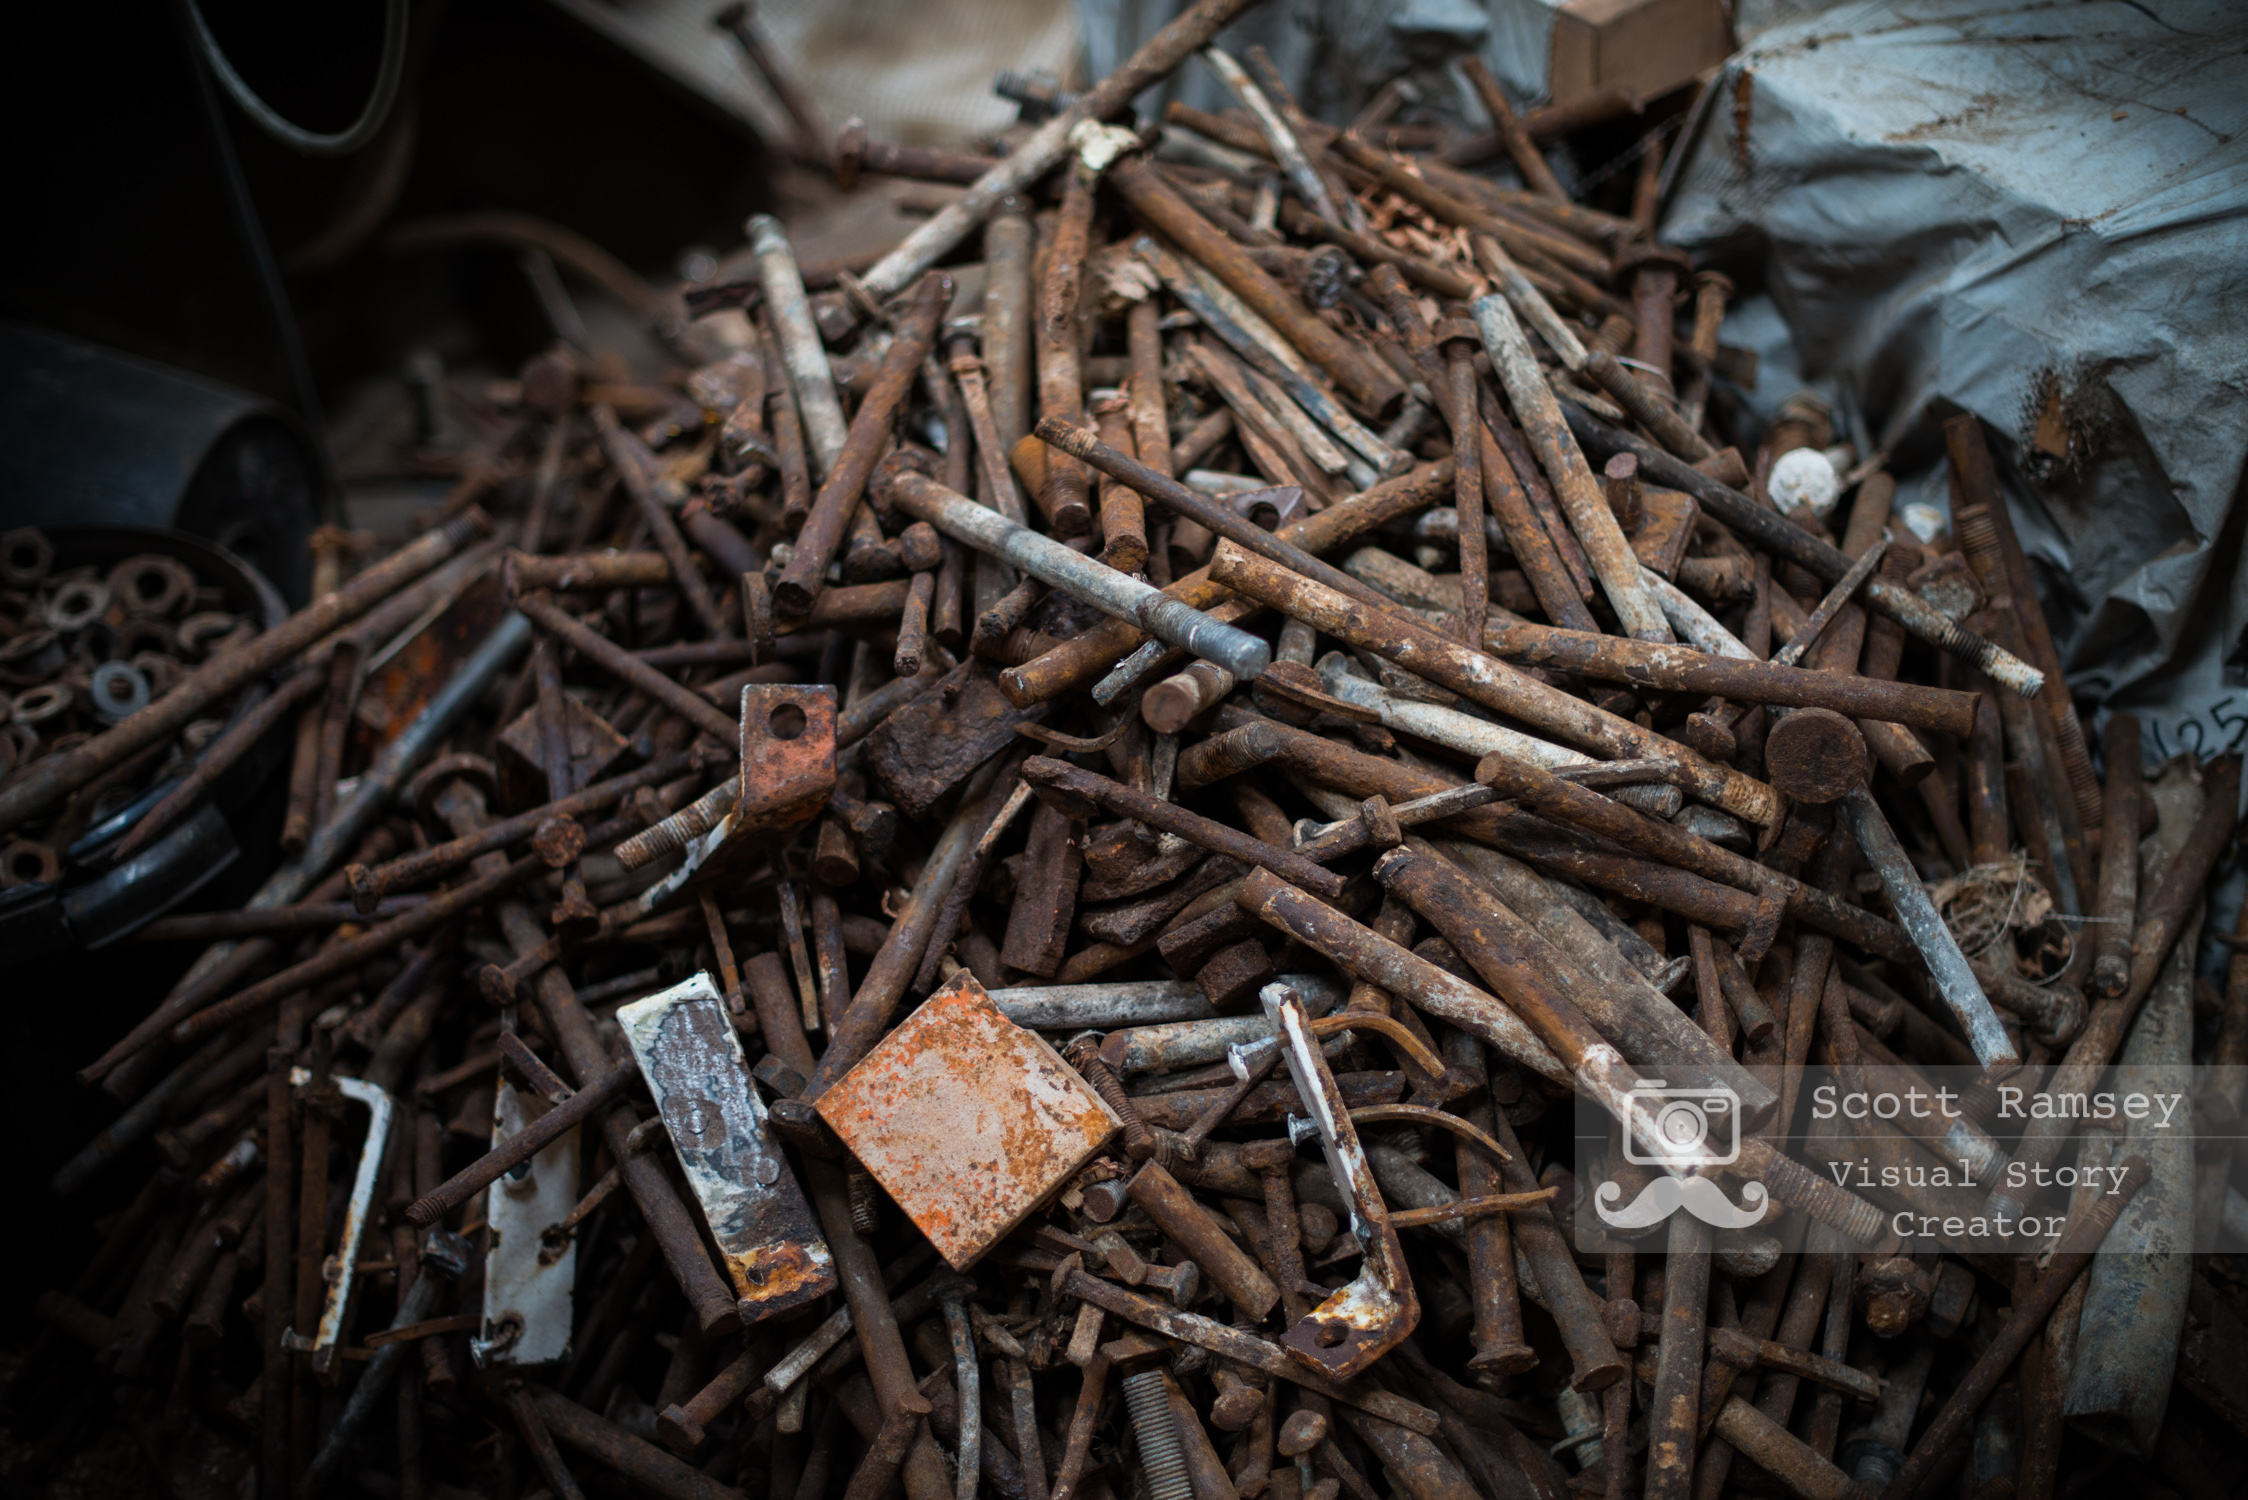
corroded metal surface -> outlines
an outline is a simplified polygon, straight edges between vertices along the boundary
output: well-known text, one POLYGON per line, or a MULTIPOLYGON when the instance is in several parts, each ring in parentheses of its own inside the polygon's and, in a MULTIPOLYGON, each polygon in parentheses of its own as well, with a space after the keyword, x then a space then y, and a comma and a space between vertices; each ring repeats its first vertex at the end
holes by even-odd
MULTIPOLYGON (((393 1103, 386 1090, 358 1079, 339 1078, 334 1081, 341 1096, 367 1106, 369 1116, 364 1142, 348 1199, 335 1266, 356 1266, 390 1134, 393 1103)), ((314 1360, 324 1365, 334 1357, 335 1348, 342 1336, 355 1276, 339 1274, 331 1277, 314 1341, 314 1360)))
POLYGON ((980 764, 1016 741, 1016 725, 1044 718, 1040 711, 1016 709, 1000 692, 992 665, 973 659, 960 665, 931 692, 894 712, 865 741, 864 761, 894 806, 915 820, 927 818, 942 799, 965 782, 980 764))
POLYGON ((1348 1379, 1367 1369, 1414 1331, 1421 1313, 1401 1246, 1341 1095, 1321 1053, 1300 997, 1277 986, 1268 986, 1261 999, 1280 1036, 1283 1058, 1296 1082, 1351 1215, 1351 1227, 1365 1253, 1359 1274, 1300 1318, 1282 1339, 1290 1354, 1334 1379, 1348 1379))
POLYGON ((1043 1039, 1007 1020, 965 970, 952 978, 820 1098, 817 1111, 956 1270, 965 1269, 1070 1179, 1120 1126, 1116 1116, 1043 1039))
POLYGON ((751 1083, 740 1043, 710 977, 700 973, 680 985, 620 1009, 617 1017, 650 1090, 739 1297, 745 1322, 766 1317, 822 1296, 837 1284, 832 1257, 778 1142, 768 1134, 764 1103, 751 1083))
MULTIPOLYGON (((552 1259, 542 1252, 541 1233, 567 1215, 576 1201, 581 1129, 572 1127, 520 1168, 501 1177, 487 1190, 485 1211, 489 1232, 485 1260, 481 1331, 471 1350, 483 1364, 539 1365, 562 1359, 569 1353, 573 1325, 572 1293, 576 1278, 577 1246, 573 1236, 552 1259)), ((497 1147, 551 1109, 546 1101, 502 1079, 495 1096, 492 1141, 497 1147)))
POLYGON ((716 823, 687 842, 687 858, 677 870, 640 896, 642 911, 654 911, 693 884, 713 885, 779 843, 825 808, 836 782, 837 694, 833 687, 747 685, 741 691, 738 732, 741 761, 731 805, 716 823))

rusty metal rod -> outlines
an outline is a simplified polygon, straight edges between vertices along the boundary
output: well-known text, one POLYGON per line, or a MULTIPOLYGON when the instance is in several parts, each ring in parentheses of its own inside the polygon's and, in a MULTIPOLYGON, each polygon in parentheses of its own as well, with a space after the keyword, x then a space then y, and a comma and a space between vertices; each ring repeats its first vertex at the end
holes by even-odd
POLYGON ((1143 218, 1226 285, 1309 360, 1321 368, 1363 409, 1385 419, 1406 400, 1406 386, 1388 366, 1309 311, 1294 295, 1254 262, 1244 247, 1220 230, 1163 179, 1153 165, 1140 156, 1126 156, 1109 167, 1108 180, 1143 218))
MULTIPOLYGON (((1451 487, 1454 465, 1447 459, 1418 468, 1317 513, 1283 525, 1274 535, 1313 554, 1329 551, 1390 520, 1425 508, 1451 487)), ((1148 644, 1147 634, 1120 620, 1103 623, 1031 661, 1003 672, 999 681, 1010 701, 1022 707, 1054 698, 1094 682, 1120 661, 1148 644)), ((1250 608, 1229 600, 1230 592, 1210 579, 1206 568, 1175 581, 1164 590, 1171 597, 1230 619, 1229 610, 1250 608)), ((1159 663, 1150 661, 1137 675, 1155 670, 1159 663)))
POLYGON ((1262 639, 1225 624, 1147 584, 1081 554, 1059 542, 1023 527, 924 476, 902 466, 886 470, 878 480, 891 504, 980 552, 997 556, 1069 595, 1192 653, 1218 663, 1241 679, 1254 679, 1270 662, 1270 647, 1262 639))
MULTIPOLYGON (((1750 542, 1831 582, 1847 574, 1854 560, 1847 553, 1748 496, 1691 466, 1655 444, 1614 427, 1576 405, 1564 403, 1563 413, 1578 442, 1592 458, 1603 461, 1617 452, 1629 452, 1639 460, 1642 481, 1681 490, 1693 496, 1711 515, 1750 542)), ((2024 697, 2036 696, 2045 679, 2042 671, 1957 624, 1906 585, 1876 577, 1864 589, 1866 604, 1899 622, 1908 632, 1978 669, 2011 692, 2024 697)))
POLYGON ((663 552, 586 552, 544 557, 512 549, 505 554, 501 576, 509 596, 538 591, 604 591, 622 588, 659 587, 673 583, 672 560, 663 552))
POLYGON ((209 941, 240 937, 304 932, 332 928, 369 919, 389 920, 422 905, 426 897, 409 896, 381 902, 374 911, 364 911, 349 902, 303 902, 284 907, 243 909, 157 918, 131 935, 134 942, 209 941))
POLYGON ((771 586, 776 613, 797 618, 809 613, 825 586, 828 567, 889 439, 891 431, 933 344, 938 322, 953 293, 951 277, 931 272, 916 289, 842 443, 831 459, 805 521, 797 531, 789 561, 771 586))
POLYGON ((1129 1194, 1163 1233, 1189 1255, 1202 1272, 1243 1314, 1261 1321, 1279 1300, 1280 1291, 1254 1261, 1231 1241, 1206 1208, 1157 1161, 1145 1161, 1130 1181, 1129 1194))
POLYGON ((1873 1500, 1873 1494, 1776 1422, 1736 1395, 1727 1401, 1715 1423, 1715 1434, 1756 1462, 1802 1500, 1873 1500))
POLYGON ((419 1230, 434 1227, 447 1213, 592 1115, 637 1078, 638 1069, 628 1058, 615 1063, 591 1084, 580 1089, 444 1182, 440 1187, 413 1202, 405 1211, 405 1219, 419 1230))
POLYGON ((192 770, 170 792, 135 823, 109 856, 113 867, 122 866, 151 845, 185 813, 209 793, 214 784, 262 739, 288 712, 322 685, 323 675, 317 668, 304 668, 280 684, 264 700, 229 724, 199 755, 192 770))
POLYGON ((517 608, 537 626, 570 647, 604 671, 640 691, 728 746, 739 740, 738 719, 698 693, 674 681, 560 609, 549 596, 534 594, 517 599, 517 608))
POLYGON ((1681 784, 1695 796, 1758 825, 1777 821, 1777 805, 1769 788, 1727 767, 1715 765, 1664 736, 1599 709, 1405 618, 1392 604, 1373 613, 1333 589, 1227 544, 1221 545, 1212 561, 1212 576, 1225 585, 1470 699, 1609 759, 1662 758, 1681 767, 1681 784))
POLYGON ((1900 922, 1921 953, 1932 983, 1961 1025, 1983 1068, 1998 1076, 2015 1071, 2021 1060, 1954 937, 1933 904, 1877 804, 1863 784, 1853 788, 1840 805, 1859 848, 1880 878, 1900 922))
POLYGON ((962 241, 1009 196, 1025 192, 1069 153, 1073 131, 1084 121, 1107 119, 1198 51, 1256 0, 1195 0, 1107 76, 1042 125, 952 203, 911 232, 860 279, 868 294, 878 299, 896 295, 962 241))
MULTIPOLYGON (((2100 789, 2043 608, 2039 605, 2027 559, 2017 537, 1979 419, 1971 412, 1957 414, 1945 421, 1943 431, 1948 456, 1965 505, 1960 508, 1982 507, 1987 515, 1987 529, 2016 604, 2015 620, 2030 659, 2055 689, 2040 696, 2081 825, 2085 830, 2098 830, 2102 817, 2100 789)), ((1975 550, 1963 526, 1958 533, 1963 549, 1975 550)))
MULTIPOLYGON (((2200 902, 2210 871, 2235 830, 2240 789, 2241 757, 2220 756, 2204 775, 2206 813, 2171 860, 2153 897, 2144 903, 2134 939, 2130 983, 2120 996, 2098 1002, 2061 1063, 2046 1080, 2046 1092, 2054 1097, 2092 1093, 2200 902)), ((2074 1128, 2074 1121, 2058 1110, 2049 1119, 2032 1115, 2013 1152, 2014 1173, 2024 1186, 1999 1185, 1986 1202, 1985 1213, 2019 1217, 2036 1191, 2027 1184, 2053 1165, 2074 1128)))
POLYGON ((1238 511, 1169 478, 1159 470, 1103 442, 1095 430, 1042 418, 1035 432, 1041 440, 1085 462, 1178 515, 1191 519, 1215 534, 1339 590, 1367 604, 1387 604, 1387 600, 1376 591, 1314 556, 1312 551, 1277 532, 1266 531, 1238 511))
MULTIPOLYGON (((793 404, 818 478, 824 479, 834 469, 846 441, 847 429, 828 359, 808 301, 794 250, 779 219, 760 213, 747 221, 748 242, 765 301, 771 329, 794 395, 793 404)), ((875 295, 890 295, 904 291, 914 278, 910 276, 875 295)))
POLYGON ((1166 1337, 1207 1349, 1212 1353, 1287 1380, 1334 1401, 1357 1407, 1385 1420, 1426 1435, 1438 1429, 1436 1413, 1402 1397, 1356 1382, 1334 1382, 1291 1355, 1279 1343, 1196 1314, 1184 1312, 1073 1267, 1059 1278, 1061 1293, 1075 1297, 1166 1337))
POLYGON ((1505 298, 1491 294, 1472 303, 1472 312, 1493 366, 1579 542, 1628 636, 1636 640, 1667 643, 1675 638, 1642 578, 1642 569, 1569 429, 1521 328, 1505 298))
POLYGON ((1492 995, 1434 965, 1263 870, 1252 870, 1233 899, 1240 908, 1295 938, 1357 978, 1410 1001, 1423 1010, 1465 1030, 1541 1075, 1559 1082, 1572 1079, 1566 1065, 1522 1018, 1492 995))
MULTIPOLYGON (((944 900, 973 848, 985 821, 983 804, 996 794, 992 783, 997 763, 988 763, 968 784, 957 811, 934 844, 908 899, 894 919, 882 947, 870 963, 848 1008, 830 1022, 830 1040, 802 1096, 783 1105, 810 1105, 870 1050, 882 1035, 918 966, 944 900)), ((776 1105, 775 1118, 785 1118, 788 1112, 776 1105)))
POLYGON ((2096 946, 2092 990, 2103 999, 2118 996, 2129 986, 2132 957, 2132 942, 2138 900, 2139 806, 2142 770, 2138 720, 2128 713, 2111 714, 2105 744, 2108 773, 2103 806, 2102 843, 2095 931, 2077 934, 2077 942, 2096 946))
POLYGON ((1711 1230, 1691 1213, 1673 1214, 1668 1223, 1661 1331, 1651 1403, 1646 1493, 1650 1500, 1683 1500, 1690 1494, 1694 1465, 1709 1289, 1711 1230))
POLYGON ((1022 776, 1039 793, 1075 816, 1084 816, 1095 807, 1275 873, 1297 887, 1328 898, 1342 894, 1343 878, 1297 853, 1275 847, 1238 830, 1187 811, 1175 804, 1049 757, 1035 756, 1023 764, 1022 776))
MULTIPOLYGON (((1641 816, 1624 805, 1522 759, 1496 753, 1478 763, 1477 780, 1539 812, 1706 879, 1785 900, 1789 913, 1819 929, 1899 962, 1919 962, 1921 950, 1908 932, 1807 882, 1751 860, 1668 823, 1641 816)), ((2062 989, 2035 987, 1998 965, 1973 963, 1970 973, 1996 1000, 2042 1030, 2072 1032, 2082 1022, 2081 999, 2062 989)))
POLYGON ((716 637, 728 634, 717 603, 651 473, 657 461, 640 439, 622 428, 612 408, 603 403, 592 408, 594 423, 612 468, 640 510, 645 527, 670 565, 673 583, 708 633, 716 637))
POLYGON ((1525 623, 1494 622, 1485 632, 1484 648, 1509 661, 1642 687, 1713 694, 1739 702, 1829 709, 1851 717, 1887 720, 1965 740, 1973 731, 1977 700, 1973 694, 1924 685, 1799 669, 1790 664, 1733 659, 1675 645, 1655 645, 1525 623))
POLYGON ((533 854, 513 862, 504 869, 444 891, 402 915, 350 939, 330 945, 317 954, 174 1023, 169 1034, 176 1043, 191 1042, 216 1033, 293 995, 355 968, 367 960, 453 920, 465 912, 546 872, 545 862, 533 854))
POLYGON ((479 855, 500 850, 526 837, 538 838, 550 821, 601 811, 644 787, 653 787, 717 763, 708 751, 693 749, 667 754, 634 771, 597 783, 514 816, 490 822, 472 834, 423 849, 376 866, 347 864, 343 874, 358 912, 372 916, 387 895, 425 883, 473 861, 479 855))
POLYGON ((638 1488, 643 1488, 665 1500, 742 1500, 741 1491, 717 1482, 688 1463, 555 1392, 540 1386, 525 1386, 524 1393, 531 1407, 557 1440, 599 1461, 638 1488))
POLYGON ((1911 1500, 1926 1484, 1949 1448, 1965 1435, 1976 1411, 2051 1315, 2056 1304, 2089 1265, 2118 1216, 2150 1178, 2151 1171, 2144 1157, 2129 1156, 2112 1188, 2096 1196, 2069 1223, 2044 1270, 2025 1295, 2018 1295, 2008 1319, 1931 1421, 1884 1492, 1884 1500, 1911 1500))

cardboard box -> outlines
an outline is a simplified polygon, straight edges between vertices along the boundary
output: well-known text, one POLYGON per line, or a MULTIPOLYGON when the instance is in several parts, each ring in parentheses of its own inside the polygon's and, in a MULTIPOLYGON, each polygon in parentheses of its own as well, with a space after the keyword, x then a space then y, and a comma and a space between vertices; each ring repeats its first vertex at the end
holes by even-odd
POLYGON ((1563 106, 1618 87, 1648 101, 1687 83, 1731 54, 1732 40, 1723 0, 1498 0, 1492 7, 1494 71, 1528 102, 1543 96, 1563 106))

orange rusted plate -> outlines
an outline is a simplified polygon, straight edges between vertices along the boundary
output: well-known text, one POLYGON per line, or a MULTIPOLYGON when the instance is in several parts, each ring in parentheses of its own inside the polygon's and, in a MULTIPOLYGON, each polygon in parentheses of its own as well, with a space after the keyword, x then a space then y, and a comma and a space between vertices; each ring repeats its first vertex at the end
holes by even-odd
POLYGON ((738 832, 787 833, 823 809, 835 783, 836 690, 831 687, 751 684, 743 687, 739 703, 740 725, 741 789, 732 818, 738 832))
POLYGON ((955 1270, 965 1270, 1075 1175, 1122 1123, 1044 1039, 1008 1020, 966 970, 957 973, 818 1100, 816 1110, 955 1270))

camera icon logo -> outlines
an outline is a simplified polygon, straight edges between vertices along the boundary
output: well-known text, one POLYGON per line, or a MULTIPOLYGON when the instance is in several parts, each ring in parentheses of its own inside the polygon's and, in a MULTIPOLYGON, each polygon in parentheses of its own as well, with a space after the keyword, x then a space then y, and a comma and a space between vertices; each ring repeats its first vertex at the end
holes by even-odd
POLYGON ((1667 1168, 1723 1166, 1737 1161, 1740 1149, 1740 1113, 1738 1096, 1730 1089, 1720 1086, 1670 1088, 1662 1079, 1644 1079, 1627 1093, 1626 1102, 1636 1116, 1643 1104, 1652 1120, 1656 1141, 1644 1142, 1637 1131, 1624 1131, 1624 1159, 1634 1164, 1667 1168))

